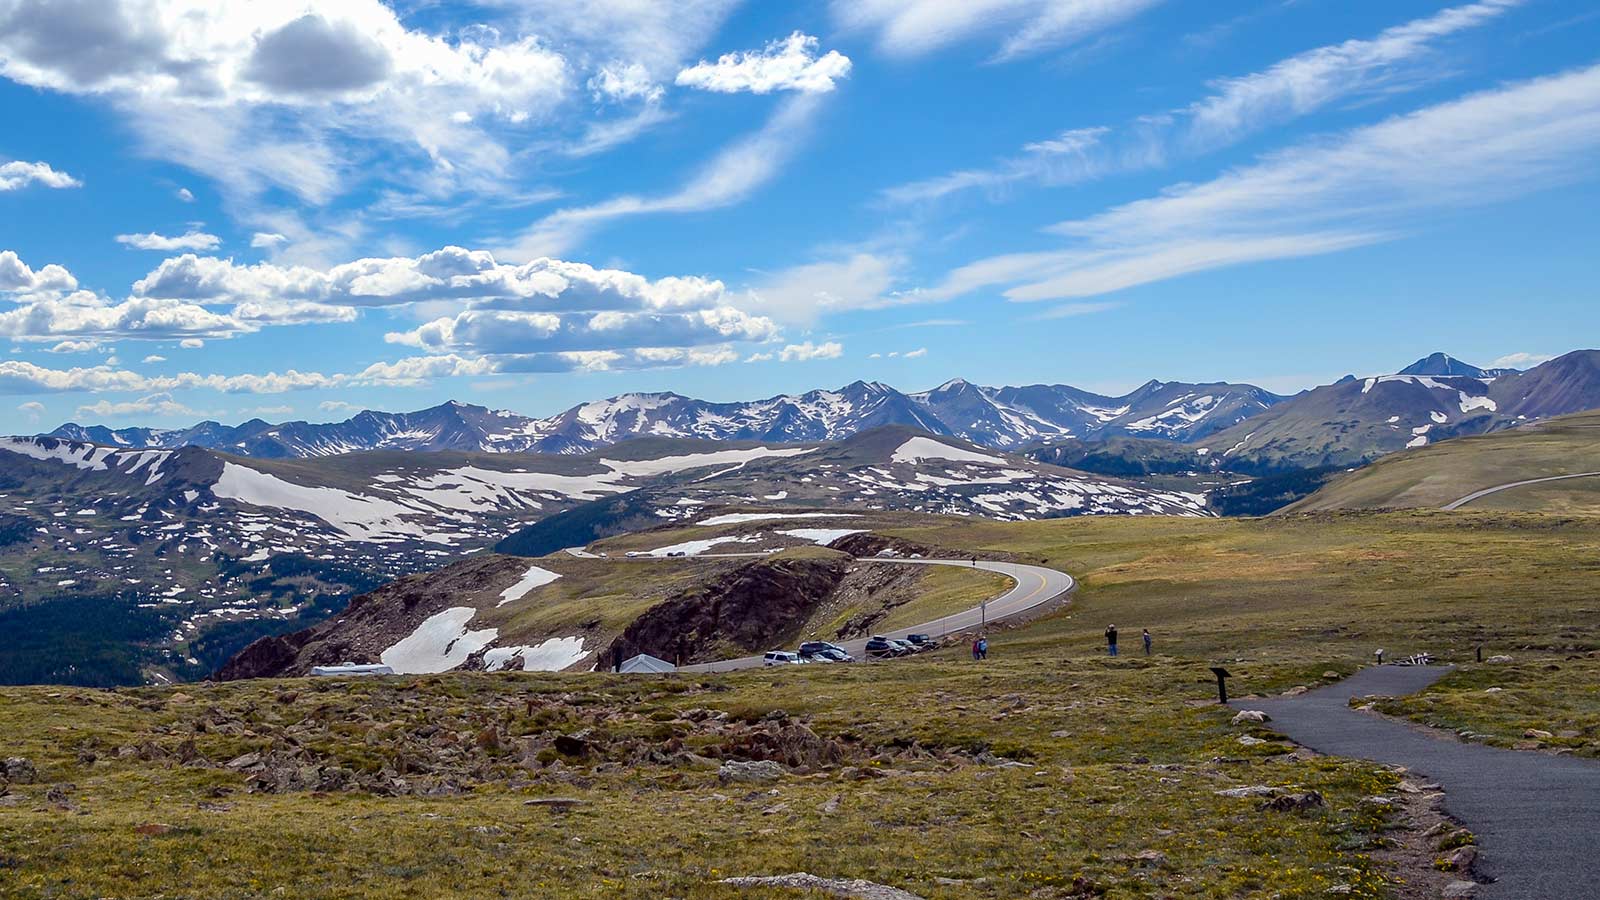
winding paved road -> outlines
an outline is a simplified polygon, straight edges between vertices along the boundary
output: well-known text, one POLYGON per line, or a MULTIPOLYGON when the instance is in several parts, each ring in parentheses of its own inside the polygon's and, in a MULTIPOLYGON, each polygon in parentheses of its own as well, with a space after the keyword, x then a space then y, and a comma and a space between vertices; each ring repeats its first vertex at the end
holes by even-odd
POLYGON ((1452 737, 1391 718, 1349 709, 1348 700, 1359 695, 1401 696, 1421 690, 1452 670, 1448 667, 1370 666, 1348 679, 1294 698, 1232 701, 1233 708, 1260 709, 1272 716, 1271 728, 1318 752, 1405 766, 1422 778, 1440 783, 1445 793, 1444 809, 1479 837, 1478 875, 1496 880, 1479 889, 1480 900, 1547 900, 1600 897, 1600 762, 1528 751, 1513 751, 1460 742, 1452 737))
MULTIPOLYGON (((1017 582, 1008 592, 981 605, 928 623, 879 633, 892 638, 902 638, 911 633, 923 633, 939 636, 979 627, 984 622, 999 622, 1027 613, 1076 589, 1075 579, 1065 573, 1039 566, 979 560, 975 568, 1002 574, 1017 582)), ((701 672, 723 672, 762 666, 763 658, 759 655, 683 667, 680 671, 701 672)), ((944 565, 972 568, 972 560, 911 560, 868 558, 860 562, 906 565, 944 565)), ((865 639, 839 642, 851 655, 865 660, 865 639)))
POLYGON ((1600 476, 1600 472, 1592 472, 1545 477, 1525 480, 1499 485, 1474 492, 1443 506, 1441 510, 1452 511, 1483 497, 1499 492, 1519 487, 1535 484, 1578 478, 1595 477, 1600 476))

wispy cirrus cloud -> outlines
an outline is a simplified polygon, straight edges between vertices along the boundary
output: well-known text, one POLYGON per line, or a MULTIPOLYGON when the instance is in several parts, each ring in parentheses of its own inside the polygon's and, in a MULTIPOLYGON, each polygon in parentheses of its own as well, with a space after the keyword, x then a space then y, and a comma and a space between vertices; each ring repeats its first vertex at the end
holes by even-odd
POLYGON ((966 192, 981 192, 992 198, 1004 197, 1016 185, 1063 186, 1091 181, 1117 173, 1158 168, 1174 157, 1190 157, 1226 146, 1270 125, 1300 118, 1336 103, 1421 86, 1448 76, 1453 70, 1437 61, 1437 44, 1445 38, 1486 24, 1522 5, 1526 0, 1481 0, 1388 28, 1371 39, 1353 39, 1297 54, 1258 72, 1214 81, 1210 93, 1186 107, 1141 117, 1120 128, 1097 126, 1069 130, 1052 139, 1023 146, 1022 152, 994 163, 888 188, 880 196, 893 204, 927 202, 966 192))
POLYGON ((927 296, 935 300, 1003 284, 1006 298, 1021 301, 1080 299, 1202 271, 1251 262, 1324 254, 1391 239, 1425 225, 1426 214, 1498 202, 1569 181, 1587 174, 1600 147, 1600 65, 1476 93, 1319 141, 1281 150, 1205 183, 1177 185, 1157 195, 1048 229, 1072 242, 1063 250, 989 257, 955 270, 927 296))
POLYGON ((797 94, 783 101, 762 128, 722 149, 677 190, 656 196, 624 195, 590 205, 560 209, 543 218, 513 240, 501 252, 515 260, 564 255, 583 242, 594 231, 615 220, 644 215, 695 212, 726 207, 742 201, 780 174, 797 152, 820 107, 817 94, 797 94))
POLYGON ((894 57, 921 57, 957 43, 978 38, 999 38, 996 60, 1010 60, 1070 44, 1126 22, 1160 4, 1161 0, 833 0, 832 11, 835 19, 846 29, 875 32, 880 50, 894 57))

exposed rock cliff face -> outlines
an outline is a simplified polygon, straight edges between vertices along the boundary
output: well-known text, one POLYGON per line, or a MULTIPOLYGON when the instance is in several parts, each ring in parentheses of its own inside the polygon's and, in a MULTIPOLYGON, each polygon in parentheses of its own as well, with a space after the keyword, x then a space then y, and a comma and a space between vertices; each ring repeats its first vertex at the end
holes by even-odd
POLYGON ((718 658, 730 650, 756 652, 782 645, 841 584, 854 562, 842 557, 824 559, 769 559, 745 565, 717 579, 685 591, 651 608, 634 622, 600 655, 599 666, 603 670, 641 652, 684 665, 718 658))
POLYGON ((217 671, 215 680, 304 676, 315 666, 335 665, 345 662, 376 663, 384 650, 414 632, 423 621, 448 607, 467 605, 494 605, 492 601, 468 602, 480 594, 494 594, 504 585, 515 581, 527 567, 527 560, 497 555, 477 556, 434 572, 406 577, 353 599, 344 612, 311 628, 281 636, 264 637, 252 643, 217 671))

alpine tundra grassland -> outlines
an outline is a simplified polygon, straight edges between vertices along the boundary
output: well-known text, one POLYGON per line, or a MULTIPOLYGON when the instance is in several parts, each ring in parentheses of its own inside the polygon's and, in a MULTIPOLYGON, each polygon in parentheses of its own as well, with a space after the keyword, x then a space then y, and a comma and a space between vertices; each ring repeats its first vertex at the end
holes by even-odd
POLYGON ((990 660, 974 664, 960 645, 918 658, 851 666, 800 666, 723 675, 461 674, 364 680, 253 681, 159 689, 5 688, 0 713, 5 757, 28 757, 38 770, 0 795, 0 895, 22 898, 167 897, 751 897, 722 878, 795 872, 871 880, 930 898, 1436 896, 1438 843, 1421 835, 1439 816, 1408 796, 1402 772, 1295 751, 1262 725, 1231 725, 1206 667, 1225 664, 1237 695, 1274 693, 1350 674, 1382 647, 1392 656, 1427 650, 1461 669, 1397 711, 1513 745, 1532 727, 1553 735, 1543 747, 1594 755, 1600 742, 1593 582, 1600 563, 1600 519, 1499 513, 1348 513, 1247 520, 1109 518, 1010 523, 907 517, 878 532, 950 551, 1002 554, 1072 572, 1082 584, 1069 606, 1026 626, 994 633, 990 660), (1218 792, 1252 785, 1319 794, 1322 804, 1292 810, 1218 792), (1111 622, 1123 630, 1123 657, 1106 659, 1100 632, 1111 622), (776 760, 778 771, 729 771, 727 758, 776 760), (1136 655, 1142 627, 1155 633, 1155 656, 1136 655), (1512 662, 1473 663, 1477 645, 1512 662))

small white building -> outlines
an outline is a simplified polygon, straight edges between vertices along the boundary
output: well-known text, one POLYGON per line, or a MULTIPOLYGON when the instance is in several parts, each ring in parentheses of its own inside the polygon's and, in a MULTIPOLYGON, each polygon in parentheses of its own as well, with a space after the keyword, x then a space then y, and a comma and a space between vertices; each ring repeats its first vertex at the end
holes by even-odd
POLYGON ((676 671, 676 667, 671 663, 647 654, 639 654, 623 662, 618 672, 626 674, 653 674, 668 673, 676 671))
POLYGON ((318 666, 311 669, 311 676, 379 676, 396 674, 390 666, 381 664, 363 664, 345 663, 340 665, 330 666, 318 666))

